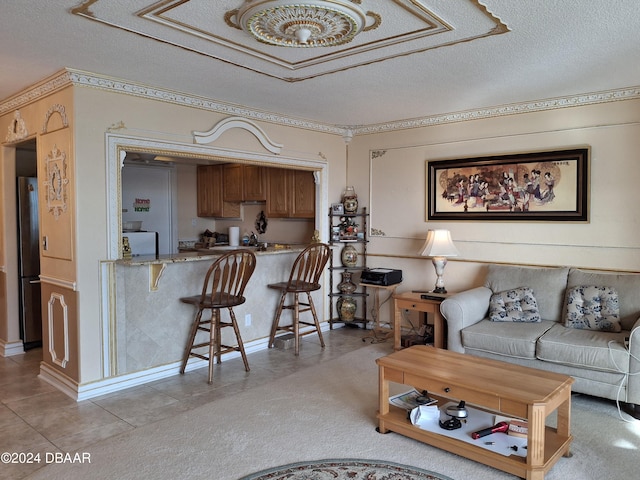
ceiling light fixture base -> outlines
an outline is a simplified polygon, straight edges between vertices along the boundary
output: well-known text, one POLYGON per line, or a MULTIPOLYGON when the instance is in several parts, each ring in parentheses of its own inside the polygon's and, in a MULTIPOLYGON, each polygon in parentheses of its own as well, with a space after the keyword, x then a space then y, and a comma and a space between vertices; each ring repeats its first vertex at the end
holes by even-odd
POLYGON ((381 22, 381 16, 376 13, 364 10, 359 6, 360 0, 304 0, 296 2, 295 0, 247 0, 242 7, 225 13, 225 21, 228 25, 245 31, 261 42, 272 45, 299 48, 338 46, 349 42, 359 33, 377 28, 381 22))

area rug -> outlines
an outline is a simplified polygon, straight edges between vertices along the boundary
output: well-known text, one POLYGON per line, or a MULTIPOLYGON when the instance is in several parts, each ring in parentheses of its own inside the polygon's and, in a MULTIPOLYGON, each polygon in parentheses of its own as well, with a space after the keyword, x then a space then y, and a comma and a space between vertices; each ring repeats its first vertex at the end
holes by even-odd
POLYGON ((327 479, 338 480, 452 480, 448 477, 415 467, 377 460, 339 459, 331 459, 294 463, 266 470, 242 478, 239 480, 323 480, 327 479))

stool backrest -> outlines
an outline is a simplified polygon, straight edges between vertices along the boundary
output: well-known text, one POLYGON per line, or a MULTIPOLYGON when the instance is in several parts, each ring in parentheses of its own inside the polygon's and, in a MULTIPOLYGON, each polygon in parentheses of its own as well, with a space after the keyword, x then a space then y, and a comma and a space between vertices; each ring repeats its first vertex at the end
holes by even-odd
POLYGON ((295 288, 296 286, 307 285, 313 287, 310 289, 316 289, 320 288, 319 279, 322 274, 331 253, 330 247, 327 244, 319 243, 312 244, 299 254, 295 261, 290 274, 289 283, 289 288, 295 288))
POLYGON ((256 263, 256 258, 253 252, 247 249, 239 249, 228 252, 219 257, 211 266, 207 272, 203 286, 202 295, 203 302, 208 297, 211 303, 223 306, 236 305, 244 302, 243 293, 247 284, 255 269, 256 263))

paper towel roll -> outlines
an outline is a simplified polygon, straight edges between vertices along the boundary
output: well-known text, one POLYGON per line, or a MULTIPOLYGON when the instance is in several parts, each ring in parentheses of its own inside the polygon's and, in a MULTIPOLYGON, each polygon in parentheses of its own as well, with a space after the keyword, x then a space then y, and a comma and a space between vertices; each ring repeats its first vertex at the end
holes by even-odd
POLYGON ((239 227, 229 227, 229 245, 232 246, 239 246, 239 227))

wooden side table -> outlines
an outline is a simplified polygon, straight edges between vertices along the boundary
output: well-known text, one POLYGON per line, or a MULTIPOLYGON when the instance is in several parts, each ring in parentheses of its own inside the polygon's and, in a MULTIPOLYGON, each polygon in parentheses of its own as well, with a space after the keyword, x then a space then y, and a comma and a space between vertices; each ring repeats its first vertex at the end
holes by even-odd
POLYGON ((434 347, 440 348, 444 348, 444 320, 440 312, 440 303, 444 298, 436 300, 434 299, 425 299, 421 298, 421 293, 413 292, 407 292, 394 295, 394 308, 395 312, 394 325, 394 349, 399 350, 402 348, 401 343, 401 332, 402 310, 418 311, 427 314, 431 313, 433 315, 434 329, 434 347))
MULTIPOLYGON (((381 326, 380 315, 380 309, 381 305, 380 300, 380 291, 386 291, 390 298, 395 297, 395 291, 400 284, 395 284, 386 286, 371 284, 362 284, 366 285, 367 289, 372 289, 373 293, 373 308, 372 319, 374 323, 372 330, 372 334, 363 337, 363 341, 370 339, 372 343, 380 343, 385 341, 395 332, 395 318, 386 323, 385 327, 381 326)), ((385 299, 383 303, 387 301, 385 299)))

